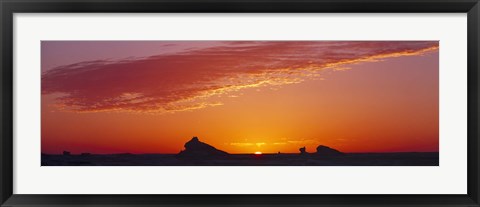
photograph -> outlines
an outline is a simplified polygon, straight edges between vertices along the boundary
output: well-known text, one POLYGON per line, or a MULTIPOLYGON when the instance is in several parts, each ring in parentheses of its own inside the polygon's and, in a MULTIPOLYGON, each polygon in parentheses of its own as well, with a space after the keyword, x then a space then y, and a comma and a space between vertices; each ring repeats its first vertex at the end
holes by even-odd
POLYGON ((320 40, 217 40, 153 40, 149 41, 119 40, 43 40, 41 44, 41 141, 41 166, 439 166, 439 41, 355 40, 342 41, 320 40))
POLYGON ((234 207, 363 206, 405 206, 480 207, 479 125, 480 81, 480 0, 414 0, 410 1, 344 0, 260 0, 256 1, 166 0, 90 0, 86 1, 48 0, 0 0, 1 54, 0 92, 2 121, 0 148, 0 207, 49 206, 75 207, 82 206, 114 207, 157 206, 195 207, 216 206, 234 207))

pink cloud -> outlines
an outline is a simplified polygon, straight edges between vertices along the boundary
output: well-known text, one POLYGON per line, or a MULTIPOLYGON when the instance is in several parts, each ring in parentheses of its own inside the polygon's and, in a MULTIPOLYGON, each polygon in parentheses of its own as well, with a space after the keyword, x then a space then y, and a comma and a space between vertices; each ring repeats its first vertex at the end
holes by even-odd
MULTIPOLYGON (((113 61, 109 60, 99 60, 72 64, 58 67, 43 73, 42 78, 42 94, 60 94, 56 99, 56 106, 64 110, 79 112, 114 111, 122 111, 160 113, 198 109, 223 104, 209 99, 214 96, 221 96, 247 88, 298 83, 310 78, 318 77, 318 72, 327 68, 340 67, 345 64, 369 61, 377 61, 385 58, 412 55, 420 55, 429 51, 438 49, 438 41, 279 41, 261 41, 257 42, 237 41, 224 42, 219 46, 189 51, 138 58, 113 61)), ((193 42, 186 41, 174 43, 187 45, 193 42)))

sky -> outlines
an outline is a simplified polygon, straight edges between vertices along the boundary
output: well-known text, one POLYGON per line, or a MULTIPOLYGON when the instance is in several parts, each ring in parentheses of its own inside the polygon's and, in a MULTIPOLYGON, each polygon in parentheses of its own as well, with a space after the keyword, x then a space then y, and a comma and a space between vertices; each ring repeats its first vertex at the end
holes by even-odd
POLYGON ((203 142, 230 153, 297 153, 299 148, 305 146, 308 152, 315 152, 317 145, 325 145, 344 152, 437 152, 439 148, 439 48, 438 41, 41 41, 42 124, 41 143, 42 153, 58 154, 65 150, 74 153, 177 153, 184 149, 183 145, 195 135, 203 142))

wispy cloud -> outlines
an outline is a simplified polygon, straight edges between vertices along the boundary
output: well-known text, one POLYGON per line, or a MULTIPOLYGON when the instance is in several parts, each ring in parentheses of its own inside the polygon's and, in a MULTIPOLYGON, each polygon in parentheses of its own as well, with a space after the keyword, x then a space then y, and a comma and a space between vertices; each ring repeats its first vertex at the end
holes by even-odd
POLYGON ((274 142, 273 145, 285 145, 288 143, 284 142, 274 142))
POLYGON ((228 144, 231 144, 229 145, 240 147, 246 147, 250 146, 263 147, 261 146, 266 145, 269 143, 263 142, 233 142, 228 144))
POLYGON ((243 147, 247 146, 251 146, 255 145, 255 143, 243 142, 232 142, 234 143, 230 143, 230 145, 235 146, 243 147))
POLYGON ((301 146, 312 144, 314 145, 316 144, 320 144, 320 142, 319 140, 311 139, 291 140, 287 139, 288 140, 277 142, 237 142, 225 143, 227 144, 238 147, 250 147, 254 146, 259 147, 270 145, 277 145, 275 146, 282 145, 292 145, 290 144, 301 146))
MULTIPOLYGON (((55 68, 42 74, 42 94, 63 94, 56 99, 55 106, 63 110, 78 112, 91 112, 108 111, 162 113, 192 110, 221 105, 223 104, 210 98, 219 96, 233 96, 231 92, 236 92, 244 89, 300 83, 305 80, 318 77, 318 72, 327 68, 344 69, 346 64, 376 61, 392 57, 420 55, 426 52, 438 49, 438 41, 279 41, 261 41, 257 42, 237 41, 223 42, 221 46, 161 55, 115 61, 109 60, 100 60, 76 63, 55 68)), ((174 43, 180 45, 191 43, 187 41, 174 43)))

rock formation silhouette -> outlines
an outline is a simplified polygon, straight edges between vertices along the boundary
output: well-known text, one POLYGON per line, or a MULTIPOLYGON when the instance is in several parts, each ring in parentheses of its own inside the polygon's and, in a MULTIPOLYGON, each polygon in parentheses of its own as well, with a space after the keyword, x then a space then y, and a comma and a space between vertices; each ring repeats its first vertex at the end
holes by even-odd
POLYGON ((228 155, 228 153, 223 151, 219 150, 212 146, 203 142, 199 141, 198 137, 194 137, 184 145, 185 149, 180 152, 177 156, 179 158, 199 158, 203 159, 208 158, 213 158, 222 157, 228 155))
POLYGON ((306 147, 305 146, 301 148, 299 148, 299 150, 301 155, 305 155, 309 153, 306 152, 306 147))
POLYGON ((343 155, 345 154, 335 149, 331 148, 327 146, 321 145, 320 145, 316 148, 317 150, 316 155, 327 156, 338 156, 343 155))

